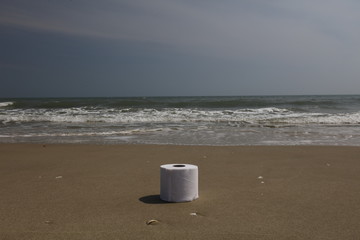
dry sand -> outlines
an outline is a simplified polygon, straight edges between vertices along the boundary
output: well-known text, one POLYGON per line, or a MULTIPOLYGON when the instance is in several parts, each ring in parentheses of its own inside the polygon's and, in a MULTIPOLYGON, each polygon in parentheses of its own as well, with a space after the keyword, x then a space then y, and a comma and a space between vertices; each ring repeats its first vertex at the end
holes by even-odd
POLYGON ((0 240, 15 239, 102 239, 106 240, 119 239, 332 239, 360 239, 360 147, 261 147, 257 146, 234 147, 171 146, 135 145, 68 145, 0 144, 0 240), (187 203, 166 203, 159 200, 159 166, 166 163, 191 163, 199 166, 199 200, 187 203), (159 220, 157 224, 145 224, 150 219, 159 220))

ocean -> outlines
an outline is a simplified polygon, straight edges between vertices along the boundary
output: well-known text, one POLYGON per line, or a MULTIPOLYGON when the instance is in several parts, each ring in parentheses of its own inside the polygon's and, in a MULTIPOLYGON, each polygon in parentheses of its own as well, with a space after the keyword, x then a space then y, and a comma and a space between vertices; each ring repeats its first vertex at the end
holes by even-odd
POLYGON ((121 98, 38 98, 0 99, 0 143, 37 143, 48 144, 52 143, 111 144, 150 144, 235 146, 240 145, 337 145, 360 146, 360 95, 331 95, 327 96, 237 96, 215 97, 143 97, 121 98))

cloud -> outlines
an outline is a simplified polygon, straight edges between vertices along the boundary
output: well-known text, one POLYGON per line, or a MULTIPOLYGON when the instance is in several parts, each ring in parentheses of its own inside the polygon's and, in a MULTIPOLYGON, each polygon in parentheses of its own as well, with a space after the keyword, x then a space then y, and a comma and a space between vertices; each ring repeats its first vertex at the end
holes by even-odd
POLYGON ((278 0, 268 1, 256 0, 234 1, 230 0, 220 1, 212 1, 146 0, 117 1, 113 0, 36 0, 32 1, 20 0, 6 0, 1 3, 0 14, 0 24, 18 26, 39 31, 49 31, 65 34, 119 40, 157 43, 194 54, 198 54, 222 57, 243 58, 277 58, 284 61, 290 58, 294 60, 309 58, 315 62, 337 56, 347 58, 356 58, 360 50, 352 49, 348 46, 355 47, 360 39, 360 33, 356 30, 360 24, 360 16, 356 10, 360 8, 360 3, 354 1, 316 0, 312 1, 278 0))
MULTIPOLYGON (((360 63, 359 33, 360 17, 358 13, 360 2, 351 0, 305 0, 301 1, 291 0, 226 0, 222 1, 178 0, 17 0, 2 0, 0 4, 0 26, 24 28, 30 31, 47 32, 75 37, 89 38, 102 43, 108 40, 113 44, 122 45, 121 49, 125 47, 143 45, 145 50, 152 48, 148 55, 152 54, 147 61, 146 53, 141 54, 142 66, 154 60, 154 52, 159 49, 162 55, 177 53, 187 56, 190 65, 188 77, 192 76, 213 78, 193 72, 208 71, 220 78, 222 74, 233 81, 241 77, 247 79, 268 79, 277 84, 294 81, 305 81, 309 84, 316 79, 319 84, 341 78, 351 79, 348 83, 353 84, 360 74, 358 67, 360 63), (216 59, 200 66, 198 62, 205 58, 216 59)), ((126 53, 130 56, 137 56, 139 50, 134 47, 126 53)), ((140 58, 133 57, 135 65, 140 58)), ((267 88, 272 83, 266 83, 267 88)), ((178 66, 172 67, 177 71, 178 66)), ((167 76, 173 74, 168 72, 167 76)))
POLYGON ((46 31, 54 31, 69 34, 118 39, 158 42, 164 44, 185 46, 212 47, 223 49, 245 48, 253 46, 260 47, 265 44, 279 48, 285 41, 292 47, 296 47, 296 39, 300 39, 307 44, 311 42, 338 41, 335 36, 339 36, 358 39, 358 33, 354 33, 354 27, 358 26, 360 18, 354 8, 359 7, 360 3, 349 1, 327 1, 323 0, 287 1, 283 0, 267 1, 232 1, 210 2, 167 0, 155 0, 151 1, 139 0, 124 1, 104 0, 36 0, 32 1, 18 0, 7 0, 2 3, 0 18, 1 24, 14 25, 46 31))

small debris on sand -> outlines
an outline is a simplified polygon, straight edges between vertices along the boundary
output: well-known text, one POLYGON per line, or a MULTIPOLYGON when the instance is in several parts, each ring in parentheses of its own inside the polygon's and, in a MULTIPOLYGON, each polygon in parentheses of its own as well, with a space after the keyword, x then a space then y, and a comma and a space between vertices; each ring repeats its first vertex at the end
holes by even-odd
POLYGON ((152 219, 147 221, 146 220, 146 225, 154 225, 159 223, 159 221, 154 219, 152 219))

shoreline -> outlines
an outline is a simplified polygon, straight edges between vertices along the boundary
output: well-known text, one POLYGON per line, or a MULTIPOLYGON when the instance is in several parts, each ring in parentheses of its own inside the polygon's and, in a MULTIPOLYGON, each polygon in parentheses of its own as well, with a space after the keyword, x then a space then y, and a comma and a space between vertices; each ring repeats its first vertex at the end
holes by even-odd
POLYGON ((286 147, 284 148, 298 147, 302 148, 303 147, 307 148, 318 147, 323 148, 321 147, 328 148, 334 147, 347 148, 347 147, 354 148, 360 148, 360 145, 352 144, 354 145, 346 144, 302 144, 251 144, 242 145, 236 144, 232 145, 210 144, 197 144, 175 143, 152 143, 130 142, 86 142, 79 142, 81 141, 75 142, 32 142, 0 142, 0 145, 32 145, 37 146, 35 145, 44 146, 66 146, 66 145, 70 146, 74 145, 75 146, 154 146, 154 147, 158 146, 181 147, 212 147, 219 148, 223 147, 228 148, 228 147, 232 148, 243 147, 247 148, 252 147, 261 147, 259 148, 266 147, 264 148, 271 147, 286 147))
POLYGON ((185 239, 356 239, 360 234, 358 224, 360 220, 360 192, 359 188, 360 180, 360 147, 354 146, 217 146, 116 144, 112 145, 82 144, 29 144, 9 143, 0 145, 0 185, 2 192, 0 199, 0 239, 185 239), (188 203, 175 203, 168 204, 159 200, 159 166, 167 163, 187 163, 199 166, 199 199, 188 203), (146 221, 153 219, 158 220, 157 224, 147 226, 146 221))

